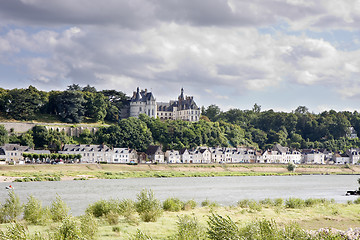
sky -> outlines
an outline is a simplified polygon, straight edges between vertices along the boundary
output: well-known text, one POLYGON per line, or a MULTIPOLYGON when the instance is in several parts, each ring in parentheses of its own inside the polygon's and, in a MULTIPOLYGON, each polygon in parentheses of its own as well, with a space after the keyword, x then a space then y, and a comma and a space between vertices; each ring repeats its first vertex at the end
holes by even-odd
POLYGON ((71 84, 90 85, 100 90, 113 89, 132 95, 137 87, 152 91, 157 101, 166 102, 177 98, 182 87, 185 95, 192 96, 199 107, 214 104, 226 111, 232 108, 249 109, 256 103, 264 110, 291 112, 299 106, 305 106, 316 113, 333 109, 337 111, 360 111, 360 0, 168 0, 0 0, 0 87, 5 89, 26 88, 31 85, 43 91, 64 90, 71 84))

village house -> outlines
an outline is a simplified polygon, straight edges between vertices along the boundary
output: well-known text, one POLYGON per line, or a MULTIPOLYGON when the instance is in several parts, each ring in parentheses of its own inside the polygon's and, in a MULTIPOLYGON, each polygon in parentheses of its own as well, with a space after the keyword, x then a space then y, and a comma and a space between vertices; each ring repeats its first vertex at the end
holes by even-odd
POLYGON ((146 152, 148 160, 152 163, 165 163, 164 154, 164 153, 161 148, 162 148, 161 146, 157 145, 150 145, 147 150, 146 152))
POLYGON ((62 151, 59 151, 60 154, 80 154, 81 156, 81 162, 84 163, 99 163, 104 162, 111 163, 112 161, 112 155, 113 151, 108 147, 105 145, 88 145, 78 144, 80 145, 72 144, 65 144, 62 151))
POLYGON ((235 163, 253 163, 257 162, 256 150, 251 148, 244 147, 240 147, 236 149, 232 153, 232 162, 235 163))
POLYGON ((175 150, 167 150, 165 153, 165 162, 172 164, 173 163, 181 163, 181 157, 179 151, 175 150))
POLYGON ((223 163, 225 158, 224 150, 223 148, 213 147, 215 148, 210 148, 209 150, 211 153, 211 162, 216 163, 223 163))
POLYGON ((132 150, 128 148, 114 148, 113 150, 112 159, 111 163, 123 163, 127 164, 132 163, 138 163, 137 154, 135 150, 132 150))
POLYGON ((334 164, 349 164, 350 162, 350 156, 349 158, 348 154, 344 153, 335 153, 333 156, 333 160, 334 164))
POLYGON ((322 152, 318 150, 310 149, 306 149, 302 150, 302 158, 301 162, 307 164, 325 164, 325 154, 322 152))
POLYGON ((188 164, 193 163, 193 153, 188 150, 185 148, 179 151, 181 162, 184 163, 188 164))
POLYGON ((349 163, 352 164, 356 164, 360 163, 360 149, 358 148, 351 148, 346 151, 346 153, 349 157, 350 159, 349 163))
POLYGON ((211 163, 211 153, 207 147, 198 147, 193 153, 193 163, 211 163))

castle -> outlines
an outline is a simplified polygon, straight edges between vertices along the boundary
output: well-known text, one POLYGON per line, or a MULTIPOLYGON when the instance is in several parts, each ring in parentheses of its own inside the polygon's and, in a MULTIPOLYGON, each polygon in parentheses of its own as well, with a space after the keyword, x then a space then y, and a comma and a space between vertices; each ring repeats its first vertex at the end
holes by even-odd
POLYGON ((188 96, 184 97, 184 91, 182 87, 181 92, 177 100, 172 100, 168 103, 162 102, 157 102, 152 93, 147 91, 147 89, 140 91, 138 87, 136 92, 133 92, 133 96, 128 100, 128 104, 121 111, 121 118, 133 117, 137 117, 141 114, 145 114, 151 117, 155 118, 157 117, 162 120, 182 120, 186 121, 195 122, 200 119, 200 108, 196 104, 192 96, 190 97, 188 96))

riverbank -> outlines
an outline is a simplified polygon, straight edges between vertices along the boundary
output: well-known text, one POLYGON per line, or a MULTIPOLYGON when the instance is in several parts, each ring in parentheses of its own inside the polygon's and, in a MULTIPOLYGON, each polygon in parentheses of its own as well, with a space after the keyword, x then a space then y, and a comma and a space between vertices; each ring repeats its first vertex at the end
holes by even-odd
POLYGON ((147 164, 132 165, 108 164, 67 164, 55 165, 40 164, 36 165, 0 165, 0 182, 27 181, 55 181, 103 179, 145 178, 150 177, 205 177, 228 176, 268 176, 272 175, 276 176, 289 175, 307 175, 311 174, 328 175, 360 175, 360 166, 356 165, 299 165, 294 172, 289 172, 286 164, 190 164, 161 164, 157 165, 147 164))

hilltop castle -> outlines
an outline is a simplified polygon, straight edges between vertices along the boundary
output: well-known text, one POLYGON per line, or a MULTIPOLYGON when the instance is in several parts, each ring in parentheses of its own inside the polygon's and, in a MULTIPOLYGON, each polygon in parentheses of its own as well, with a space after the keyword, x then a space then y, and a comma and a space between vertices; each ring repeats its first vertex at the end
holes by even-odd
POLYGON ((162 102, 157 102, 152 93, 147 91, 147 89, 141 91, 137 87, 137 91, 133 93, 132 97, 128 100, 128 104, 121 111, 121 118, 133 117, 137 117, 141 114, 145 114, 151 117, 155 118, 157 117, 163 120, 171 119, 172 120, 181 120, 193 122, 198 121, 200 117, 200 110, 193 99, 193 97, 188 96, 184 97, 184 92, 183 88, 177 100, 172 100, 168 103, 162 102))

